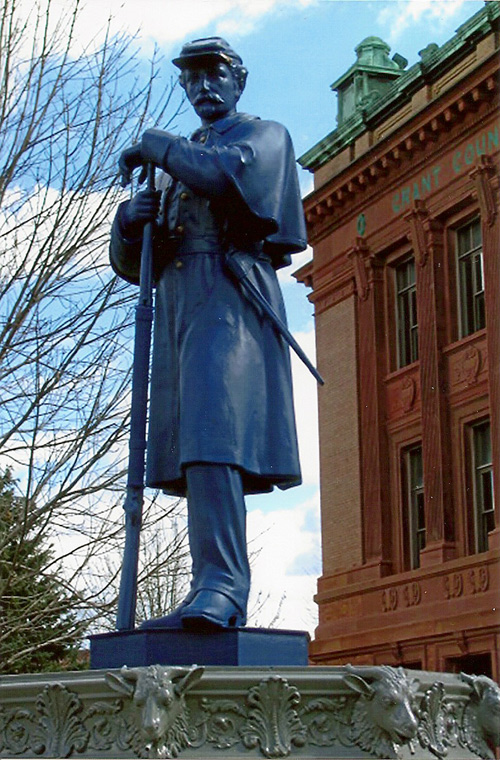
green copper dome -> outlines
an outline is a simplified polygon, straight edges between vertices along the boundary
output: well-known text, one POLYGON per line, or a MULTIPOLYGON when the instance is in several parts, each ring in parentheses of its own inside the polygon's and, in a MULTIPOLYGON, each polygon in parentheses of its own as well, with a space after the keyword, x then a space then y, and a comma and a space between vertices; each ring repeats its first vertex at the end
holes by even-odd
POLYGON ((396 78, 400 76, 407 63, 406 59, 396 54, 393 58, 389 58, 390 46, 381 38, 374 36, 369 36, 359 43, 355 49, 357 60, 345 73, 331 85, 331 89, 338 92, 338 113, 337 120, 340 125, 358 111, 384 94, 396 78))
POLYGON ((392 70, 399 68, 397 64, 388 57, 390 50, 390 46, 380 38, 375 36, 369 36, 359 43, 355 49, 358 60, 358 64, 370 66, 375 66, 392 70))

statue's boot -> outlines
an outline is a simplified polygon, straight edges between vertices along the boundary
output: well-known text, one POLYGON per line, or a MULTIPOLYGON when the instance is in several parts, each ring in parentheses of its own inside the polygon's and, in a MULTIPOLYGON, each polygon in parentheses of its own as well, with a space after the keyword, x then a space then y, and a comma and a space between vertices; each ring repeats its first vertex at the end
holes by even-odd
POLYGON ((222 593, 211 590, 201 589, 196 595, 193 601, 180 610, 180 616, 184 627, 193 631, 207 631, 225 628, 234 628, 244 626, 246 622, 246 614, 228 597, 222 593))
POLYGON ((195 593, 192 588, 191 590, 184 600, 172 611, 168 614, 164 616, 145 621, 140 625, 140 630, 149 629, 167 628, 172 629, 181 629, 183 626, 181 615, 186 606, 192 601, 195 595, 195 593))
POLYGON ((244 626, 246 622, 246 612, 250 582, 250 571, 247 553, 246 536, 246 512, 241 475, 237 468, 227 465, 197 463, 186 467, 188 506, 188 529, 190 548, 193 561, 193 599, 179 610, 183 627, 196 630, 244 626))

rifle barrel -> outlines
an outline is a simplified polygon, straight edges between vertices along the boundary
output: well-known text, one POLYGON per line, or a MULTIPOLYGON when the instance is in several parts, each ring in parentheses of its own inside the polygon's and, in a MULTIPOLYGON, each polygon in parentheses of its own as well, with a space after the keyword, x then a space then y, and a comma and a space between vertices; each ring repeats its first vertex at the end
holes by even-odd
MULTIPOLYGON (((134 355, 133 360, 128 472, 127 477, 127 492, 124 505, 126 515, 125 526, 126 533, 121 575, 116 626, 118 630, 132 630, 135 626, 139 548, 143 501, 146 443, 146 433, 150 352, 153 315, 152 281, 153 232, 154 226, 152 222, 145 225, 141 253, 140 282, 139 298, 135 315, 134 355)), ((148 190, 155 190, 154 165, 148 164, 148 190)))

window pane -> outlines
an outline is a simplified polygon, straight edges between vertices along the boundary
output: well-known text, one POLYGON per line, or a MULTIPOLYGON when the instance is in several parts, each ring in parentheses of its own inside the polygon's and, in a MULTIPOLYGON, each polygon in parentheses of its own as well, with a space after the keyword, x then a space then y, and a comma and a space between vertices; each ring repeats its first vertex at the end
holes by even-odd
POLYGON ((490 427, 489 421, 476 426, 474 427, 475 439, 476 463, 478 467, 491 464, 492 458, 490 427))
POLYGON ((485 327, 485 305, 484 294, 480 294, 476 299, 475 304, 475 320, 477 325, 477 329, 481 329, 485 327))
POLYGON ((473 305, 474 301, 473 296, 473 287, 472 268, 470 258, 461 259, 460 266, 461 287, 460 291, 461 295, 462 334, 463 337, 474 332, 473 325, 473 305))
POLYGON ((412 488, 415 489, 423 487, 423 473, 422 456, 422 452, 420 447, 410 450, 410 457, 412 474, 412 488))
POLYGON ((483 497, 483 508, 484 512, 490 512, 494 509, 493 500, 493 485, 492 470, 484 471, 480 472, 481 484, 481 490, 483 497))
POLYGON ((398 330, 398 367, 406 366, 418 359, 418 327, 416 293, 415 262, 412 257, 396 268, 396 315, 398 330))
POLYGON ((476 220, 470 225, 471 229, 471 241, 472 247, 476 248, 481 246, 481 230, 480 223, 479 219, 476 220))
POLYGON ((411 309, 411 326, 415 328, 418 324, 417 313, 417 307, 416 290, 414 289, 409 292, 409 297, 411 309))
POLYGON ((459 289, 460 336, 465 337, 485 327, 484 288, 483 265, 483 258, 480 221, 477 219, 457 231, 457 246, 459 289))
POLYGON ((490 423, 486 421, 473 427, 473 448, 474 490, 473 496, 474 500, 475 546, 477 552, 487 551, 489 547, 488 534, 495 526, 493 491, 493 474, 490 423))
POLYGON ((420 565, 420 553, 426 546, 425 506, 424 492, 423 471, 422 450, 421 446, 416 446, 405 451, 403 460, 405 471, 406 492, 404 500, 405 517, 403 521, 405 533, 404 549, 406 554, 405 559, 405 569, 417 569, 420 565))
POLYGON ((425 538, 425 522, 424 499, 423 490, 416 493, 417 528, 417 542, 418 552, 425 548, 426 543, 425 538))
POLYGON ((483 280, 482 265, 483 263, 482 258, 482 254, 476 252, 473 258, 474 260, 474 278, 475 292, 478 293, 483 290, 483 280))

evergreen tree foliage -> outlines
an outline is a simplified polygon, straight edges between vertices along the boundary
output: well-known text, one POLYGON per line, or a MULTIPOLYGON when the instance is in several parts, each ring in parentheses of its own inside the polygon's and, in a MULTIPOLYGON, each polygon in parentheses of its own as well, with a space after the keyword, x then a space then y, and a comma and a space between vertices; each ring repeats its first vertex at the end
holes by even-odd
POLYGON ((15 495, 15 483, 8 469, 0 477, 0 543, 2 547, 0 555, 0 672, 17 673, 38 672, 76 666, 77 645, 82 632, 74 612, 68 611, 75 607, 73 594, 65 588, 51 549, 44 539, 43 528, 27 529, 33 509, 24 499, 15 495))

